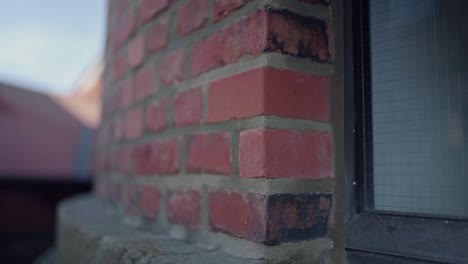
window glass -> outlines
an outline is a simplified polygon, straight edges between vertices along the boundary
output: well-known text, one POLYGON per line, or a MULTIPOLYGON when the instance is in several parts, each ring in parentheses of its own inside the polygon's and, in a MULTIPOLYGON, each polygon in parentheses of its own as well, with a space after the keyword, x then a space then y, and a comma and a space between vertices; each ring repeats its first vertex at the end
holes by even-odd
POLYGON ((367 60, 367 75, 365 82, 367 98, 366 103, 366 135, 365 139, 366 159, 365 167, 366 179, 366 205, 368 209, 415 214, 426 214, 442 216, 468 217, 468 43, 468 0, 369 0, 369 33, 370 55, 367 60))

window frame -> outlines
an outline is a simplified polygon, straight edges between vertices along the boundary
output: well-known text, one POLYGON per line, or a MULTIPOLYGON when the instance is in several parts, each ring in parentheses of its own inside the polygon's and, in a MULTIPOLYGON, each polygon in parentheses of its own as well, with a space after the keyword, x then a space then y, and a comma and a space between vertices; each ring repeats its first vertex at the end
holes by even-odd
POLYGON ((436 218, 375 211, 367 211, 363 208, 364 200, 365 182, 364 163, 362 158, 365 150, 362 139, 366 136, 364 128, 366 123, 363 119, 363 101, 366 90, 363 83, 365 54, 371 52, 365 48, 365 35, 362 27, 369 26, 368 15, 368 0, 343 0, 345 15, 344 21, 345 85, 353 87, 345 87, 345 133, 346 209, 345 215, 346 229, 345 243, 348 254, 366 254, 373 255, 403 257, 412 263, 418 263, 422 261, 452 263, 463 263, 468 261, 468 222, 464 220, 436 218))

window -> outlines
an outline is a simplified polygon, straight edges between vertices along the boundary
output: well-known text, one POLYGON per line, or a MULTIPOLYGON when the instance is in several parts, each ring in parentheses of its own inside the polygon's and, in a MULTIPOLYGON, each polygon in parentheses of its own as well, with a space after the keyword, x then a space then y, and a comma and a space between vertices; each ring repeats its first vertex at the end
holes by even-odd
POLYGON ((347 244, 349 249, 409 257, 416 259, 454 263, 468 263, 468 67, 468 0, 355 0, 352 7, 353 35, 353 94, 347 94, 354 111, 348 119, 355 121, 347 127, 353 127, 353 132, 348 133, 348 139, 353 141, 349 172, 353 177, 349 194, 358 198, 350 206, 347 235, 347 244))

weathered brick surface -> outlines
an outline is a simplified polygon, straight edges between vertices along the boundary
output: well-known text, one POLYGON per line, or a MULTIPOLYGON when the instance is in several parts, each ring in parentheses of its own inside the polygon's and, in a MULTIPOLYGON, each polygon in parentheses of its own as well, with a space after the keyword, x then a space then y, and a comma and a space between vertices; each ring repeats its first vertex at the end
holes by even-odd
POLYGON ((169 102, 168 98, 164 98, 160 101, 155 103, 150 104, 147 109, 146 118, 146 124, 149 132, 156 132, 164 129, 168 127, 169 107, 169 102))
POLYGON ((170 192, 167 200, 168 216, 168 222, 189 227, 195 228, 199 228, 201 225, 201 213, 200 196, 200 192, 196 190, 177 189, 170 192))
POLYGON ((161 216, 164 224, 188 227, 195 236, 208 232, 220 232, 254 242, 270 245, 327 237, 332 199, 331 193, 316 193, 313 187, 309 193, 288 193, 295 184, 307 183, 314 186, 313 180, 327 179, 320 189, 330 192, 333 185, 333 127, 330 123, 330 94, 332 74, 325 69, 332 69, 333 30, 330 21, 322 16, 329 7, 330 0, 265 1, 237 0, 144 0, 136 1, 116 0, 110 2, 109 33, 106 61, 110 67, 103 78, 105 87, 102 125, 97 154, 97 193, 109 200, 122 203, 125 213, 138 216, 147 221, 157 222, 161 216), (304 7, 307 11, 294 14, 297 7, 304 7), (320 19, 303 14, 320 14, 320 19), (288 188, 282 189, 277 183, 284 183, 288 188), (275 56, 257 56, 275 52, 275 56), (298 72, 299 64, 307 67, 298 72))
POLYGON ((310 194, 279 194, 268 196, 267 227, 267 232, 265 240, 267 244, 276 244, 282 241, 293 241, 306 240, 325 236, 328 231, 328 227, 329 215, 331 207, 331 194, 319 194, 314 193, 310 194))
POLYGON ((301 178, 316 179, 332 177, 332 161, 333 157, 332 148, 332 138, 330 132, 303 131, 285 130, 265 129, 257 129, 242 131, 240 137, 240 145, 239 149, 240 176, 245 177, 289 178, 301 178))
POLYGON ((166 139, 140 145, 135 148, 134 161, 135 173, 145 175, 157 174, 164 175, 177 173, 180 156, 181 138, 173 138, 171 139, 166 139))
POLYGON ((242 118, 266 114, 287 117, 325 121, 329 121, 330 108, 329 104, 330 82, 330 78, 314 75, 273 68, 266 68, 262 67, 225 78, 211 83, 209 89, 208 122, 217 122, 226 121, 230 119, 242 118))
POLYGON ((305 119, 320 121, 329 121, 330 113, 330 89, 331 83, 329 77, 322 76, 272 68, 265 68, 265 90, 264 94, 265 98, 265 114, 294 118, 305 119))
POLYGON ((132 149, 130 148, 122 148, 117 152, 118 156, 118 163, 116 166, 116 168, 118 168, 120 173, 127 174, 131 173, 132 159, 132 149))
POLYGON ((212 133, 210 134, 197 134, 189 137, 189 148, 188 159, 186 167, 186 170, 193 173, 204 172, 227 175, 230 175, 232 170, 231 145, 231 137, 229 133, 212 133))
POLYGON ((123 108, 127 107, 132 103, 133 99, 133 78, 130 77, 120 83, 120 84, 117 97, 118 99, 117 108, 123 108))
POLYGON ((218 21, 227 16, 232 12, 241 7, 251 0, 215 0, 214 4, 213 19, 214 21, 218 21))
POLYGON ((132 36, 135 30, 135 13, 130 10, 129 9, 129 14, 124 18, 118 21, 120 22, 113 30, 111 35, 113 36, 113 46, 114 44, 113 51, 115 51, 121 48, 126 41, 132 36))
POLYGON ((167 45, 169 41, 169 31, 170 21, 169 17, 166 17, 162 19, 150 29, 149 30, 146 37, 146 45, 147 53, 149 54, 157 52, 163 50, 167 45))
POLYGON ((170 0, 144 0, 141 4, 139 10, 139 23, 142 24, 149 21, 150 20, 166 9, 169 5, 170 4, 170 0))
POLYGON ((196 88, 185 92, 180 93, 175 99, 174 106, 175 104, 175 123, 177 127, 181 127, 198 124, 202 121, 203 117, 203 97, 202 92, 200 88, 196 88))
POLYGON ((178 49, 162 60, 160 69, 161 75, 161 80, 164 84, 169 85, 173 85, 183 80, 184 68, 185 51, 182 49, 178 49))
POLYGON ((116 142, 118 142, 123 139, 124 135, 124 128, 125 122, 124 124, 124 119, 118 118, 114 120, 111 127, 112 129, 112 140, 116 142))
POLYGON ((178 14, 178 31, 180 35, 185 35, 201 27, 208 20, 209 10, 209 0, 188 0, 186 4, 181 7, 178 14))
POLYGON ((136 101, 141 100, 147 98, 147 97, 152 95, 156 92, 157 88, 156 77, 156 73, 155 66, 152 64, 146 66, 137 73, 135 79, 135 94, 134 96, 136 101))
POLYGON ((123 206, 126 213, 130 215, 137 215, 138 213, 138 193, 135 186, 131 185, 128 185, 123 187, 121 197, 123 206))
POLYGON ((125 138, 129 140, 138 138, 142 135, 143 129, 143 113, 141 109, 140 108, 136 108, 131 110, 126 114, 125 120, 124 129, 125 138))
POLYGON ((283 11, 261 10, 239 20, 207 38, 195 43, 193 50, 191 74, 195 76, 217 67, 223 66, 234 62, 244 55, 255 54, 266 52, 280 53, 321 62, 328 62, 330 59, 330 53, 328 49, 328 39, 326 22, 321 20, 301 16, 283 11))
POLYGON ((328 49, 328 44, 327 25, 325 21, 301 16, 290 13, 272 11, 268 16, 268 24, 269 28, 268 37, 268 45, 265 49, 265 51, 272 52, 277 52, 297 57, 311 59, 320 62, 328 62, 330 59, 330 52, 328 49))
POLYGON ((191 72, 191 76, 197 76, 211 69, 233 63, 238 60, 241 56, 249 54, 256 54, 261 52, 267 44, 267 21, 265 12, 257 12, 230 25, 217 32, 205 39, 200 40, 194 44, 192 53, 191 72))
POLYGON ((110 26, 116 25, 118 21, 122 18, 129 9, 128 1, 116 0, 112 1, 109 1, 109 19, 108 21, 110 26))
POLYGON ((326 236, 328 229, 328 222, 331 205, 331 195, 326 193, 288 194, 261 195, 249 193, 241 193, 226 191, 212 191, 209 195, 209 223, 212 230, 219 231, 227 233, 250 240, 267 244, 276 244, 286 241, 294 241, 310 239, 326 236))
POLYGON ((126 54, 125 53, 121 53, 115 57, 113 64, 113 73, 115 80, 119 80, 123 78, 127 72, 128 70, 128 59, 126 54))
POLYGON ((256 195, 248 193, 244 194, 226 191, 214 191, 209 193, 209 223, 211 228, 215 231, 221 231, 232 234, 236 236, 245 238, 250 240, 259 241, 263 240, 266 232, 266 225, 265 220, 266 214, 266 197, 261 195, 256 195))
POLYGON ((264 113, 265 104, 264 95, 265 84, 264 71, 260 68, 225 78, 211 83, 209 87, 208 104, 208 122, 215 122, 228 121, 226 120, 260 115, 264 113))
POLYGON ((145 40, 143 36, 138 36, 131 41, 128 48, 128 61, 130 65, 130 66, 135 67, 139 65, 143 62, 145 54, 145 40))
POLYGON ((154 186, 145 185, 140 188, 140 206, 141 214, 144 218, 152 220, 157 220, 159 214, 161 199, 161 193, 159 189, 155 186, 154 186))

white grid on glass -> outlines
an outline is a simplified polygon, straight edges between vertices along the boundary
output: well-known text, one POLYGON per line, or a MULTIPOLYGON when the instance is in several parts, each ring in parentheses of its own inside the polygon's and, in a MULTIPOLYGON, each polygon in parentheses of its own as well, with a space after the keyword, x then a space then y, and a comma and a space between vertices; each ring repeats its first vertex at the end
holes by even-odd
POLYGON ((417 213, 448 216, 468 217, 468 176, 465 167, 467 160, 465 152, 468 130, 468 38, 466 32, 468 9, 468 0, 370 0, 370 16, 372 137, 372 149, 373 157, 371 186, 374 209, 406 213, 417 213))

